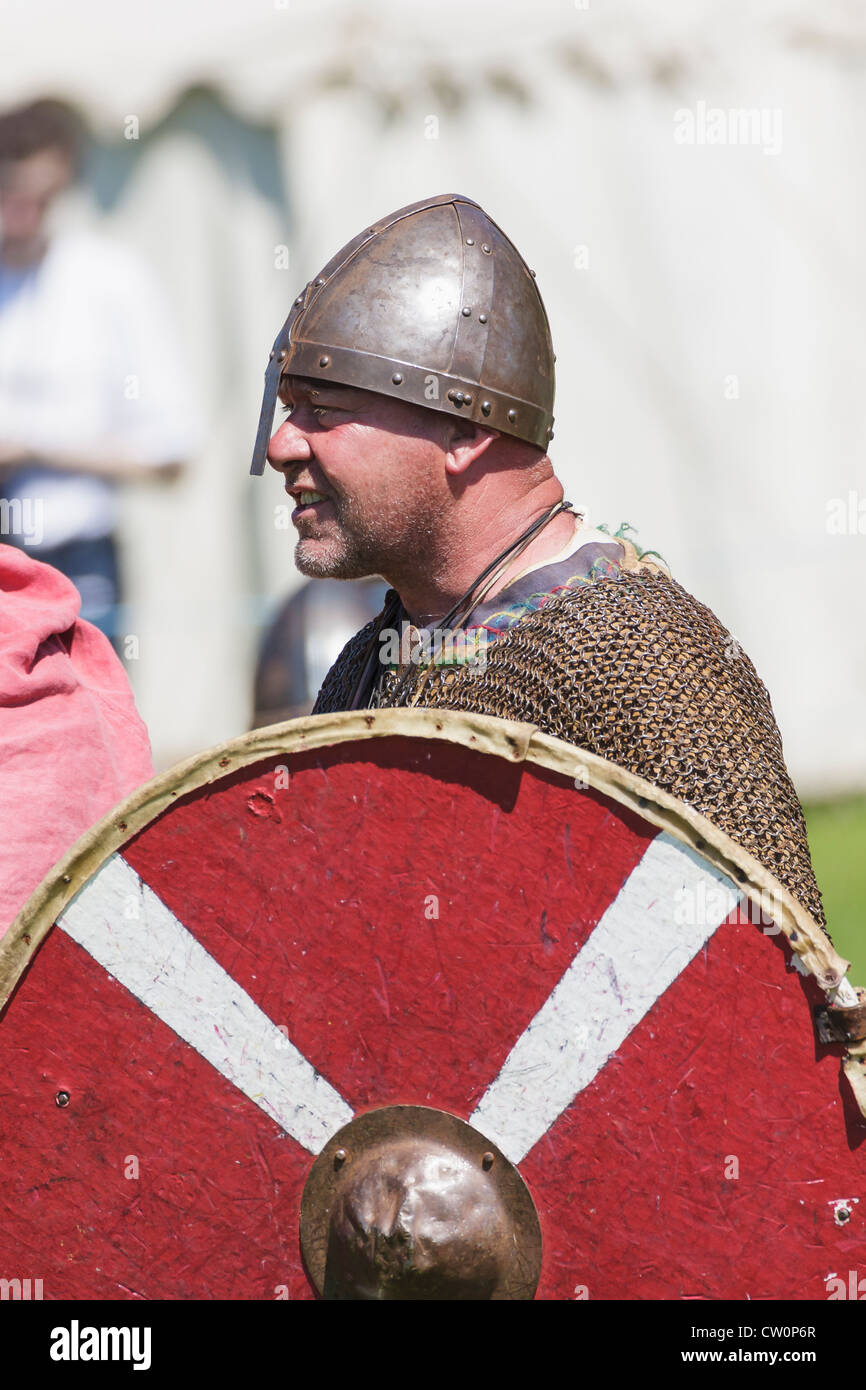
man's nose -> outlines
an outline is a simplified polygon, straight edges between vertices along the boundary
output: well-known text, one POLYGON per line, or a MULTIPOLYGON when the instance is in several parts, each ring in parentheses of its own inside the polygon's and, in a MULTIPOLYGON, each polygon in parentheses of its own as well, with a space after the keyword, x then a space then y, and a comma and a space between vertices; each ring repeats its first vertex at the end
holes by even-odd
POLYGON ((283 472, 289 464, 307 461, 312 457, 312 451, 305 434, 292 420, 286 419, 280 423, 270 439, 267 455, 268 462, 275 470, 283 472))

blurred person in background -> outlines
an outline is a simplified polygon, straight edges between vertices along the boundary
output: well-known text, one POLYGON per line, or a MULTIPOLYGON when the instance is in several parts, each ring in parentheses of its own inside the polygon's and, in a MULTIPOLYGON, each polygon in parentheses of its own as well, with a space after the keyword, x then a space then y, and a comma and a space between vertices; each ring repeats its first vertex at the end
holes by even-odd
POLYGON ((119 564, 115 540, 119 482, 175 478, 196 444, 189 413, 189 390, 178 360, 177 345, 156 283, 134 254, 108 237, 89 230, 58 230, 53 221, 54 206, 80 173, 85 140, 82 122, 66 104, 44 99, 0 116, 0 538, 61 570, 79 589, 82 615, 118 644, 119 564))

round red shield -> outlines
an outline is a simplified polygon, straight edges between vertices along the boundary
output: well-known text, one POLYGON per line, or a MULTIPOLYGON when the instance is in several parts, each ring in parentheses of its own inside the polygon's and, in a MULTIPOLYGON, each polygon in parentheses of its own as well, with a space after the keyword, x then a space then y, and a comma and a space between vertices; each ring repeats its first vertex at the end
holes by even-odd
POLYGON ((10 998, 0 1022, 0 1277, 39 1280, 43 1298, 313 1298, 298 1242, 302 1187, 316 1155, 355 1114, 388 1105, 433 1106, 468 1121, 519 1168, 541 1218, 541 1299, 824 1299, 864 1261, 864 1123, 840 1070, 841 1044, 817 1044, 812 1015, 845 967, 805 911, 743 850, 684 805, 611 765, 522 725, 434 711, 361 712, 301 720, 248 735, 170 771, 137 792, 88 834, 41 887, 0 947, 0 980, 10 998))

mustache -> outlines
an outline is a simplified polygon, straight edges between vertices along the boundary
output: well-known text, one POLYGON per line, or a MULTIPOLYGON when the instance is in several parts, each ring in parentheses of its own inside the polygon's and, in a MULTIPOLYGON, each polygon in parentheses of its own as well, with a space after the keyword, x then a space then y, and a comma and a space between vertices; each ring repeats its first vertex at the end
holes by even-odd
POLYGON ((339 491, 334 486, 330 479, 326 478, 322 471, 314 467, 310 468, 310 463, 315 461, 305 460, 303 464, 290 471, 284 470, 285 487, 289 489, 296 488, 299 484, 299 480, 305 479, 304 485, 310 490, 319 491, 330 496, 335 494, 339 491))

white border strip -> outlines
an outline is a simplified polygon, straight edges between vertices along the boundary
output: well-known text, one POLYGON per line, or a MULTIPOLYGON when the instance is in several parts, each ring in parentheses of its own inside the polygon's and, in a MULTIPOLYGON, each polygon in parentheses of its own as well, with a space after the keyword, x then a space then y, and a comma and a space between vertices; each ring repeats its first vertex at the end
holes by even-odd
POLYGON ((469 1121, 497 1144, 512 1162, 519 1163, 601 1069, 744 896, 728 877, 665 832, 655 838, 544 1005, 518 1040, 469 1121))
POLYGON ((57 924, 141 1002, 308 1151, 317 1155, 333 1133, 352 1119, 353 1110, 289 1040, 284 1029, 274 1024, 174 915, 119 854, 114 854, 70 903, 57 924))

